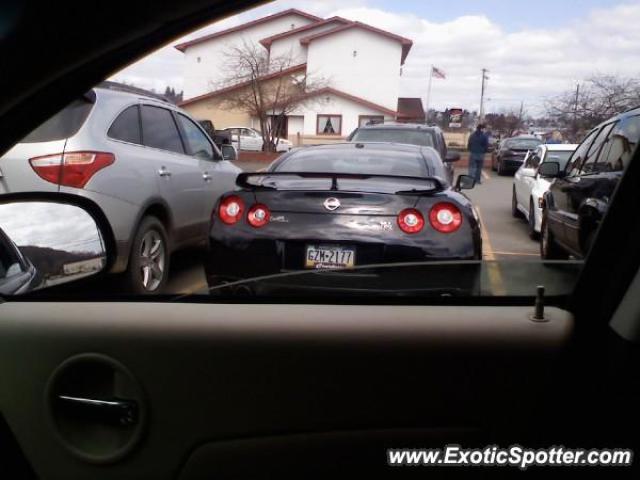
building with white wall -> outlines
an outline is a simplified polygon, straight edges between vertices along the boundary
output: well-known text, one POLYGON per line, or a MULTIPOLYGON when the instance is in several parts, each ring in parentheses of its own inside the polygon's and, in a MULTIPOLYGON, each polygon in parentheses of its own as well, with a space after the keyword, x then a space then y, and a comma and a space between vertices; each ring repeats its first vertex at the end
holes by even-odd
POLYGON ((287 116, 286 132, 290 140, 304 139, 304 143, 320 143, 341 140, 361 124, 394 120, 398 118, 398 100, 401 69, 412 46, 412 40, 364 24, 337 17, 322 19, 298 10, 290 9, 261 19, 177 45, 177 49, 185 53, 186 61, 183 107, 198 119, 211 119, 218 129, 233 126, 257 127, 256 120, 244 112, 223 110, 219 100, 226 95, 233 95, 234 89, 246 88, 246 84, 220 86, 225 76, 224 61, 229 49, 247 43, 264 47, 272 58, 287 56, 291 61, 291 68, 273 75, 306 75, 310 83, 319 78, 326 86, 315 91, 287 116))

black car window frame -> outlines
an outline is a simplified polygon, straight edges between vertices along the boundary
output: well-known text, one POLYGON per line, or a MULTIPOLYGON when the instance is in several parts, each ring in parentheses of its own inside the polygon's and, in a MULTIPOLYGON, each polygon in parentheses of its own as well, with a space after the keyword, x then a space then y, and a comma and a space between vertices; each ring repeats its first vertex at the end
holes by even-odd
POLYGON ((115 118, 111 123, 107 131, 107 136, 109 139, 134 145, 143 146, 142 135, 142 123, 141 118, 140 109, 138 104, 133 104, 126 107, 117 114, 115 118), (111 132, 114 126, 119 120, 123 118, 123 115, 134 109, 136 110, 137 121, 137 125, 138 141, 132 141, 112 135, 111 132))
POLYGON ((601 149, 600 154, 596 163, 596 167, 599 171, 614 172, 621 172, 625 170, 629 163, 637 146, 640 141, 640 135, 635 139, 636 141, 628 155, 627 163, 622 165, 622 169, 602 169, 598 168, 598 165, 607 164, 611 165, 610 156, 613 143, 611 140, 617 136, 622 136, 615 134, 617 130, 628 122, 633 121, 640 123, 640 115, 631 115, 623 118, 618 122, 616 124, 609 134, 601 149))
POLYGON ((600 129, 600 126, 590 131, 576 149, 571 157, 567 162, 565 168, 565 177, 574 177, 581 167, 584 157, 580 157, 585 149, 585 157, 600 129))
POLYGON ((180 129, 174 117, 174 113, 171 109, 156 105, 150 104, 141 104, 140 107, 141 131, 141 138, 144 146, 148 148, 152 148, 169 153, 179 155, 186 155, 186 148, 181 134, 180 129), (159 109, 168 112, 172 121, 182 148, 181 152, 176 151, 158 147, 157 146, 147 145, 145 137, 145 128, 144 115, 143 113, 145 108, 159 109))
POLYGON ((589 148, 585 157, 581 163, 578 173, 579 176, 584 176, 598 173, 596 167, 589 170, 584 170, 591 165, 596 166, 602 148, 606 143, 613 129, 617 122, 612 122, 604 125, 602 127, 594 138, 589 148))

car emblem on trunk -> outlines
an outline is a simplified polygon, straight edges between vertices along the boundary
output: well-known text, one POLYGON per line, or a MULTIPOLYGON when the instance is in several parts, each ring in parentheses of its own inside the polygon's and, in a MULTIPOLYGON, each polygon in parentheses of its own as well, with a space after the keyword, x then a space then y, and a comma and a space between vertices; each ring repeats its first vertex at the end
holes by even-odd
POLYGON ((330 197, 325 200, 323 204, 326 209, 331 211, 335 210, 341 206, 341 205, 340 201, 336 198, 334 197, 330 197))

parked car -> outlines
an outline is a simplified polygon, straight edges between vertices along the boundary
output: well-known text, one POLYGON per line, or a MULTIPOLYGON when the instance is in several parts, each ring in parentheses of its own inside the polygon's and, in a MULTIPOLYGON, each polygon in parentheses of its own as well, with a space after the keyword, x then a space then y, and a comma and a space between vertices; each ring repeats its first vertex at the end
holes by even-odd
POLYGON ((539 174, 555 179, 544 197, 540 247, 542 259, 566 259, 571 255, 583 259, 588 253, 594 240, 599 224, 607 211, 609 202, 620 179, 631 160, 640 136, 640 108, 635 108, 606 121, 591 131, 574 152, 563 170, 559 162, 546 162, 539 167, 539 174))
MULTIPOLYGON (((232 143, 238 151, 262 151, 263 149, 264 141, 260 132, 252 128, 242 127, 229 127, 223 130, 230 133, 232 143)), ((276 152, 286 152, 292 149, 292 144, 288 139, 280 138, 276 147, 276 152)))
POLYGON ((183 247, 205 245, 211 216, 218 197, 231 188, 240 169, 224 159, 219 150, 198 124, 175 105, 154 98, 126 92, 94 88, 34 130, 0 158, 1 181, 0 193, 17 192, 56 192, 79 195, 92 201, 106 219, 117 251, 110 272, 125 272, 125 283, 130 291, 136 293, 153 293, 161 290, 167 279, 171 252, 183 247))
POLYGON ((533 239, 537 238, 541 228, 543 195, 548 190, 551 180, 538 174, 538 168, 542 163, 550 161, 559 163, 561 170, 565 167, 569 158, 578 145, 572 144, 552 144, 548 145, 542 144, 528 153, 521 167, 515 172, 512 191, 512 216, 517 217, 524 217, 528 223, 529 236, 533 239))
POLYGON ((499 175, 505 175, 516 172, 521 166, 528 151, 533 150, 543 142, 535 136, 528 136, 522 135, 505 139, 501 141, 498 149, 493 151, 491 157, 491 166, 492 170, 497 171, 499 175))
POLYGON ((384 124, 374 124, 362 126, 353 131, 347 139, 350 142, 388 142, 429 147, 434 148, 438 153, 441 161, 444 165, 447 181, 453 184, 454 172, 453 162, 458 161, 461 156, 456 152, 448 152, 447 145, 442 130, 436 126, 428 126, 419 124, 399 123, 386 123, 384 124))
MULTIPOLYGON (((245 173, 238 176, 237 184, 242 190, 227 192, 220 200, 210 234, 210 253, 205 265, 209 285, 294 270, 316 269, 350 269, 373 264, 433 260, 480 260, 482 247, 479 222, 471 202, 460 190, 473 187, 473 179, 462 174, 455 185, 447 183, 438 153, 431 147, 376 143, 353 143, 318 146, 294 150, 274 162, 265 172, 245 173)), ((457 277, 452 284, 463 285, 457 277)), ((447 283, 440 277, 440 287, 447 283)))

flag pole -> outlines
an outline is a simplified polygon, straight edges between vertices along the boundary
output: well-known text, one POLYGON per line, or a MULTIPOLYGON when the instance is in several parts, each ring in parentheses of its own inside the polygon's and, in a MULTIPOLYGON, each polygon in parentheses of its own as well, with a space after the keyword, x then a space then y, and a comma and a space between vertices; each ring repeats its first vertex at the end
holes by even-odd
POLYGON ((429 108, 430 99, 433 73, 433 65, 430 65, 429 75, 428 88, 425 107, 425 120, 428 120, 429 108))

